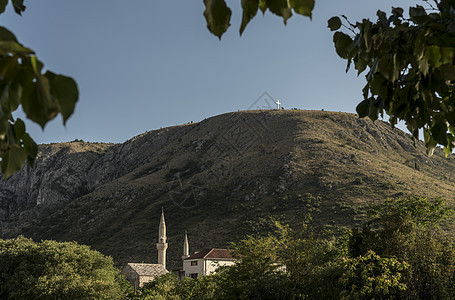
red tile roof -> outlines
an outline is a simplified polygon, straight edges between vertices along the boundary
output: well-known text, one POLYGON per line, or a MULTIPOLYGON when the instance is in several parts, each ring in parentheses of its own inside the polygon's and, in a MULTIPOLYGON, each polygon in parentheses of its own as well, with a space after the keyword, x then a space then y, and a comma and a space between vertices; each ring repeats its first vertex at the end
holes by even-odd
POLYGON ((227 249, 220 249, 213 248, 209 249, 206 249, 199 251, 187 258, 186 259, 186 260, 197 259, 235 259, 232 255, 231 251, 227 249))

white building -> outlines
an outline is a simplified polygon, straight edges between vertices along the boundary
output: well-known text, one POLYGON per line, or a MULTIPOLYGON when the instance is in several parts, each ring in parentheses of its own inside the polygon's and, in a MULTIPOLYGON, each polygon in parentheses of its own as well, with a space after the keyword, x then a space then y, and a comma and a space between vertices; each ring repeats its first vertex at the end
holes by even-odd
MULTIPOLYGON (((213 248, 203 250, 189 256, 189 246, 187 233, 185 233, 182 258, 183 262, 183 270, 177 271, 178 275, 182 277, 186 277, 197 278, 215 273, 217 268, 221 266, 229 266, 235 264, 236 260, 228 249, 219 249, 213 248)), ((167 273, 166 266, 166 251, 168 247, 164 214, 164 211, 162 211, 159 227, 158 243, 155 244, 158 251, 158 264, 136 263, 129 263, 123 267, 122 271, 130 282, 134 285, 135 289, 142 287, 144 283, 155 280, 155 278, 167 273)))
MULTIPOLYGON (((217 268, 221 266, 229 266, 235 264, 236 260, 228 249, 219 249, 214 248, 210 249, 205 249, 183 259, 183 271, 185 277, 197 278, 215 273, 217 268)), ((188 240, 185 238, 186 242, 188 240)), ((184 257, 186 256, 184 252, 184 257)))

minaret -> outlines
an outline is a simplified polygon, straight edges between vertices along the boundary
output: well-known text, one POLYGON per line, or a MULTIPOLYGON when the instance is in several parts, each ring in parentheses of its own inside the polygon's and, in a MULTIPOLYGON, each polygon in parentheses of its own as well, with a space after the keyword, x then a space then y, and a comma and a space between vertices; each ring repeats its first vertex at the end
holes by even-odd
POLYGON ((168 245, 166 242, 166 228, 164 216, 164 211, 162 208, 162 212, 159 227, 159 240, 157 244, 156 245, 158 252, 158 264, 160 264, 164 266, 165 269, 166 267, 166 252, 168 245))
POLYGON ((189 245, 188 240, 187 233, 185 230, 184 242, 183 247, 183 251, 182 260, 183 260, 189 257, 190 256, 189 253, 189 245))

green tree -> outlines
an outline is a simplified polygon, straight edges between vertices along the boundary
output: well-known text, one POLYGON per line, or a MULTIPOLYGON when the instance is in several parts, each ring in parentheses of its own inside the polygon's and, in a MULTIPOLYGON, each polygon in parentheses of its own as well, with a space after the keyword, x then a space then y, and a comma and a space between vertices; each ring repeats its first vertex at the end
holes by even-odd
POLYGON ((337 246, 344 247, 340 244, 336 244, 334 239, 329 240, 314 237, 310 227, 305 224, 302 229, 292 229, 287 225, 283 225, 277 222, 275 232, 265 236, 250 236, 240 242, 232 244, 235 255, 240 259, 235 265, 223 268, 214 276, 219 277, 218 284, 220 299, 329 299, 338 297, 340 286, 338 280, 342 273, 342 264, 339 256, 347 251, 335 249, 337 246))
POLYGON ((237 264, 219 268, 216 274, 197 279, 188 279, 180 280, 173 274, 168 274, 144 286, 137 295, 138 299, 453 299, 455 295, 455 248, 452 241, 440 228, 441 224, 452 212, 441 199, 431 200, 420 197, 385 200, 383 204, 371 206, 367 221, 362 229, 353 229, 345 235, 329 238, 315 237, 310 226, 304 225, 302 229, 294 229, 276 222, 276 231, 265 236, 249 236, 239 242, 231 244, 234 254, 238 259, 237 264))
POLYGON ((353 229, 349 245, 351 257, 355 258, 367 255, 371 250, 383 258, 395 258, 401 261, 405 261, 409 266, 404 273, 404 282, 408 288, 402 292, 403 297, 411 299, 449 299, 455 296, 454 280, 455 272, 455 250, 452 240, 441 230, 441 223, 451 214, 451 210, 444 203, 442 199, 431 200, 421 197, 405 198, 387 200, 383 205, 377 205, 373 206, 368 220, 361 230, 353 229))
POLYGON ((127 292, 125 283, 126 279, 114 268, 112 259, 103 255, 99 252, 92 250, 87 246, 79 245, 74 242, 59 243, 55 241, 43 241, 37 244, 30 239, 22 237, 8 240, 0 240, 0 299, 124 299, 127 292))
POLYGON ((404 281, 403 271, 409 267, 405 262, 400 262, 394 258, 382 258, 371 250, 366 253, 366 255, 348 259, 344 259, 344 267, 345 271, 339 280, 343 286, 339 295, 341 299, 388 299, 400 297, 400 292, 406 290, 407 287, 404 281))
POLYGON ((178 300, 195 299, 199 300, 218 299, 217 283, 215 281, 216 277, 212 276, 208 276, 196 279, 188 278, 179 279, 174 273, 169 273, 156 278, 154 281, 147 283, 129 298, 145 300, 150 299, 161 299, 165 300, 172 299, 178 300))
MULTIPOLYGON (((77 86, 74 80, 68 77, 43 70, 43 64, 37 59, 32 50, 20 44, 14 34, 0 25, 0 159, 1 171, 5 178, 20 170, 26 161, 32 166, 37 154, 37 145, 26 131, 24 122, 20 118, 14 119, 12 113, 21 106, 27 118, 40 125, 43 129, 48 122, 61 114, 64 125, 73 112, 79 95, 77 86)), ((25 9, 22 0, 10 0, 16 13, 20 15, 25 9)), ((0 0, 0 14, 4 12, 8 4, 9 0, 0 0)))
POLYGON ((434 1, 434 7, 426 0, 427 8, 419 5, 409 8, 409 17, 405 16, 403 8, 393 8, 389 17, 382 10, 377 12, 378 19, 375 23, 365 19, 352 25, 346 18, 345 23, 348 33, 341 31, 342 22, 339 17, 334 17, 329 20, 329 28, 335 31, 333 39, 337 53, 342 58, 347 60, 347 71, 352 64, 359 74, 366 72, 366 84, 363 90, 363 101, 356 107, 360 117, 368 117, 375 120, 385 112, 390 116, 390 122, 393 127, 399 120, 403 120, 414 137, 418 138, 419 130, 423 128, 428 154, 432 154, 437 144, 443 145, 447 155, 455 148, 455 98, 453 94, 455 79, 455 17, 453 13, 455 6, 455 0, 434 1))
POLYGON ((292 299, 292 290, 289 279, 283 268, 283 262, 278 255, 278 239, 272 235, 255 237, 250 236, 240 242, 232 244, 234 254, 239 260, 235 265, 222 268, 218 271, 216 275, 219 279, 219 299, 279 299, 280 297, 288 299, 292 299))

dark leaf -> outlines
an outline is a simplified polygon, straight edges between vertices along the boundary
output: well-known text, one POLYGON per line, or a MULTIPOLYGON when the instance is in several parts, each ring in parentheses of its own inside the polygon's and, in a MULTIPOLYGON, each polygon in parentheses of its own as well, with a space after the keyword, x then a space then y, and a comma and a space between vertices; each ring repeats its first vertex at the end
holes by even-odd
POLYGON ((361 58, 356 59, 358 60, 354 60, 354 63, 355 67, 358 71, 357 75, 360 75, 366 68, 368 63, 367 62, 367 61, 361 58))
POLYGON ((22 46, 16 42, 12 41, 0 41, 0 54, 1 54, 5 55, 14 53, 17 54, 29 55, 35 53, 30 49, 22 46))
POLYGON ((444 64, 452 63, 454 56, 454 49, 451 47, 441 47, 440 50, 440 56, 441 54, 440 63, 441 65, 444 64))
POLYGON ((411 18, 420 17, 426 15, 426 11, 425 10, 422 6, 418 5, 415 7, 410 7, 409 12, 409 14, 411 18))
POLYGON ((31 166, 33 166, 35 159, 37 155, 38 150, 38 146, 35 142, 29 135, 26 132, 22 138, 24 146, 27 152, 27 163, 31 166))
POLYGON ((250 21, 256 14, 258 10, 259 6, 259 0, 242 0, 241 3, 243 12, 242 21, 240 28, 240 34, 241 36, 243 32, 247 25, 250 21))
POLYGON ((259 8, 264 15, 267 9, 267 4, 266 0, 260 0, 259 3, 259 8))
MULTIPOLYGON (((58 103, 53 102, 51 97, 50 90, 49 81, 44 75, 40 75, 35 78, 37 82, 32 82, 25 85, 24 88, 21 99, 22 106, 25 113, 27 117, 36 123, 38 123, 43 129, 47 122, 53 119, 57 114, 59 110, 57 104, 58 103)), ((32 79, 34 78, 32 75, 32 79)))
POLYGON ((415 23, 419 24, 425 22, 428 18, 427 14, 425 10, 422 6, 418 5, 415 7, 410 7, 409 12, 410 17, 415 23))
POLYGON ((4 12, 7 5, 8 4, 8 0, 0 0, 0 14, 4 12))
POLYGON ((10 123, 6 132, 6 144, 1 153, 1 167, 4 178, 7 178, 21 169, 25 161, 30 159, 28 156, 35 158, 37 153, 37 145, 29 136, 25 131, 25 124, 21 119, 17 119, 14 124, 10 123))
POLYGON ((435 45, 431 46, 428 46, 426 49, 424 59, 428 60, 429 63, 434 67, 439 67, 440 63, 441 55, 440 48, 437 46, 433 46, 435 45))
POLYGON ((17 14, 21 15, 21 13, 25 11, 26 7, 23 4, 24 0, 12 0, 12 2, 14 9, 17 14))
POLYGON ((387 91, 386 80, 380 73, 376 73, 372 78, 371 83, 370 82, 371 91, 373 94, 381 96, 381 98, 386 99, 387 97, 387 91))
POLYGON ((27 153, 17 145, 10 146, 3 154, 1 164, 2 172, 5 179, 12 175, 21 169, 27 157, 27 153))
POLYGON ((8 97, 8 101, 11 111, 12 111, 16 110, 20 103, 20 101, 22 93, 22 87, 18 82, 14 81, 9 85, 8 97))
POLYGON ((373 74, 375 74, 377 69, 378 63, 378 58, 375 58, 375 59, 372 66, 369 71, 366 77, 367 81, 371 81, 370 80, 373 74))
POLYGON ((345 72, 347 73, 348 72, 350 68, 352 63, 352 59, 348 59, 347 66, 345 72))
POLYGON ((413 52, 416 59, 419 60, 423 58, 425 53, 425 48, 426 44, 425 37, 423 32, 420 32, 417 36, 414 42, 413 52))
POLYGON ((286 25, 288 19, 292 16, 292 10, 290 6, 289 5, 287 0, 266 0, 267 6, 270 11, 275 14, 282 17, 283 21, 286 25))
POLYGON ((388 27, 389 24, 386 16, 386 13, 380 10, 378 10, 377 13, 378 18, 380 23, 381 23, 383 27, 388 27))
POLYGON ((357 49, 361 42, 361 38, 360 34, 357 34, 354 39, 352 43, 346 48, 346 52, 349 53, 349 57, 354 57, 357 49))
POLYGON ((429 71, 429 67, 428 60, 423 58, 419 60, 418 61, 418 66, 421 73, 425 76, 427 75, 429 71))
POLYGON ((18 63, 17 57, 11 56, 4 56, 0 61, 0 77, 2 78, 3 82, 9 82, 13 81, 17 73, 22 67, 19 62, 18 63))
POLYGON ((17 40, 14 34, 10 31, 4 27, 0 26, 0 41, 10 41, 17 42, 17 40))
POLYGON ((15 135, 17 139, 22 139, 22 138, 25 133, 25 124, 21 119, 17 119, 14 125, 13 126, 15 135))
POLYGON ((455 80, 455 66, 451 64, 445 64, 441 66, 440 67, 439 69, 442 75, 444 80, 455 80))
POLYGON ((393 14, 401 18, 402 17, 403 17, 404 10, 402 9, 404 8, 398 7, 392 7, 392 14, 393 14))
POLYGON ((314 8, 315 2, 315 0, 289 0, 289 3, 296 13, 305 16, 312 17, 312 12, 314 8))
POLYGON ((378 118, 379 113, 380 109, 380 100, 376 100, 372 97, 369 104, 369 112, 368 117, 373 121, 377 120, 378 118))
POLYGON ((336 51, 339 56, 343 58, 349 59, 348 53, 346 50, 351 44, 353 42, 352 39, 346 34, 338 31, 334 33, 334 35, 333 40, 335 44, 336 51))
POLYGON ((340 18, 335 16, 335 17, 330 18, 328 21, 328 29, 329 27, 331 31, 335 31, 339 29, 341 27, 342 23, 340 18))
POLYGON ((399 116, 401 115, 401 113, 405 111, 408 107, 409 106, 405 103, 404 103, 400 105, 399 105, 396 110, 395 114, 399 116))
POLYGON ((63 119, 63 123, 66 124, 67 119, 71 116, 74 110, 79 95, 78 88, 76 82, 72 78, 47 72, 45 75, 49 80, 50 87, 50 91, 52 95, 56 100, 60 109, 63 119))
POLYGON ((367 83, 362 90, 362 93, 365 100, 368 96, 369 92, 369 84, 367 81, 367 83))
POLYGON ((431 133, 435 141, 440 144, 445 146, 446 144, 447 146, 447 136, 446 138, 447 127, 442 124, 439 122, 438 122, 432 126, 431 129, 431 133))
MULTIPOLYGON (((450 111, 450 112, 446 114, 447 121, 449 122, 451 126, 448 127, 452 130, 455 125, 455 111, 450 111)), ((455 131, 453 132, 454 134, 455 132, 455 131)))
POLYGON ((221 39, 221 37, 226 31, 230 25, 230 18, 232 13, 230 8, 226 4, 224 0, 203 0, 206 7, 204 14, 207 23, 207 27, 211 33, 221 39))
POLYGON ((424 131, 424 135, 425 143, 427 150, 426 149, 427 155, 432 156, 437 145, 437 143, 433 138, 431 135, 430 130, 426 129, 424 131))
POLYGON ((366 51, 370 51, 372 47, 372 43, 371 28, 371 23, 369 20, 365 19, 364 18, 362 25, 362 30, 363 36, 366 48, 366 51))
POLYGON ((368 99, 364 100, 357 105, 356 110, 360 118, 362 118, 368 116, 369 112, 370 101, 371 100, 368 99))

